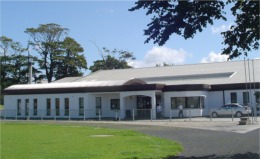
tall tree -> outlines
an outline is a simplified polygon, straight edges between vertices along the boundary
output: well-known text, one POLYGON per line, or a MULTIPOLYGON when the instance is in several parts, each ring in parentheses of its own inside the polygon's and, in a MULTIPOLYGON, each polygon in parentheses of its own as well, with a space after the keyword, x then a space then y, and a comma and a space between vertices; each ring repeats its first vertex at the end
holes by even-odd
POLYGON ((55 75, 56 80, 66 77, 81 76, 83 75, 83 72, 79 71, 82 69, 87 69, 87 62, 83 54, 84 50, 81 46, 81 45, 76 42, 73 38, 67 37, 66 37, 64 41, 62 43, 61 50, 62 48, 62 53, 61 55, 56 57, 55 60, 57 63, 57 72, 55 75))
POLYGON ((67 28, 63 28, 57 24, 49 23, 51 24, 42 24, 37 28, 27 28, 25 32, 29 34, 32 39, 30 43, 39 54, 43 58, 39 62, 39 67, 44 70, 45 70, 45 74, 49 84, 52 80, 70 76, 79 76, 83 74, 80 70, 87 68, 87 63, 85 58, 82 52, 84 51, 82 47, 73 39, 67 36, 69 31, 67 28))
POLYGON ((59 25, 57 24, 52 23, 48 24, 42 24, 37 28, 27 28, 25 32, 25 33, 29 34, 32 39, 32 41, 28 41, 40 55, 42 59, 39 63, 40 68, 45 70, 45 74, 47 79, 49 83, 51 82, 54 76, 54 71, 56 66, 55 61, 55 57, 60 55, 62 52, 60 48, 61 44, 68 32, 68 28, 63 28, 59 25))
POLYGON ((100 70, 108 70, 117 69, 130 68, 132 67, 127 64, 131 61, 136 59, 135 58, 132 52, 130 52, 122 50, 118 50, 116 49, 112 50, 112 51, 104 47, 103 50, 102 54, 101 52, 102 60, 100 60, 94 61, 94 65, 92 65, 89 69, 93 72, 100 70))
POLYGON ((223 48, 223 54, 228 54, 230 59, 234 58, 242 54, 247 55, 247 52, 253 49, 256 50, 259 48, 259 9, 259 1, 244 1, 228 0, 225 4, 225 2, 219 0, 213 1, 191 0, 184 1, 172 0, 158 1, 152 0, 154 1, 137 1, 135 6, 128 10, 133 11, 141 9, 147 9, 146 15, 153 15, 151 22, 147 25, 148 29, 144 30, 144 35, 147 35, 148 37, 144 43, 148 43, 151 39, 155 43, 162 45, 169 39, 172 34, 182 35, 185 39, 189 38, 193 38, 196 33, 201 31, 206 28, 208 24, 213 25, 214 20, 222 19, 226 20, 224 8, 227 4, 234 5, 231 9, 233 14, 236 18, 236 24, 231 27, 232 29, 231 31, 227 31, 222 33, 224 40, 223 44, 227 44, 227 48, 223 48))

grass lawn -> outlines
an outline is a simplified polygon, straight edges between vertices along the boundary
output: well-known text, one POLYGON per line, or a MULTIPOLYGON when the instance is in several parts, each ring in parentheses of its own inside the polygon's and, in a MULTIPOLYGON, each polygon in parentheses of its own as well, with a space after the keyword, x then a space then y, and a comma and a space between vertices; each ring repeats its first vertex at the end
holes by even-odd
POLYGON ((70 123, 54 124, 56 123, 30 123, 8 122, 1 122, 1 148, 0 150, 1 154, 0 158, 3 159, 75 159, 131 159, 153 159, 166 158, 180 153, 183 149, 181 145, 177 143, 163 139, 158 138, 127 130, 107 129, 96 127, 91 127, 70 123))

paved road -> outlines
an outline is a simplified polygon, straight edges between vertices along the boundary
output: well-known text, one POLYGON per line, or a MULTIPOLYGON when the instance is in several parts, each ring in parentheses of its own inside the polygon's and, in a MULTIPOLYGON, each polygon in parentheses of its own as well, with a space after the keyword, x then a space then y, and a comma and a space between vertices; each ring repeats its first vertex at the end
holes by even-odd
MULTIPOLYGON (((248 132, 243 131, 243 133, 234 132, 230 131, 220 131, 224 128, 220 128, 220 130, 208 130, 196 128, 190 128, 171 126, 160 126, 160 124, 154 125, 149 125, 152 122, 148 122, 147 126, 144 122, 142 124, 138 123, 131 124, 104 122, 105 123, 90 122, 86 122, 87 125, 112 128, 129 129, 133 130, 147 134, 179 142, 183 145, 184 151, 177 157, 170 157, 166 159, 170 159, 220 159, 260 159, 259 134, 260 130, 258 125, 253 129, 248 132)), ((241 129, 241 126, 237 126, 235 123, 237 129, 241 129)), ((179 125, 183 125, 183 123, 178 123, 179 125)), ((217 123, 218 126, 222 123, 217 123)), ((202 125, 199 127, 203 127, 202 125)))

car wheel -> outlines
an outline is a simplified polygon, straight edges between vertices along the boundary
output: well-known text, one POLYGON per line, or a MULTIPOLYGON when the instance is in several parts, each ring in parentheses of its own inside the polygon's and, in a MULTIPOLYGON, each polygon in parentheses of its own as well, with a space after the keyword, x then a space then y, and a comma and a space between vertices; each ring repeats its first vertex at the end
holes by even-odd
POLYGON ((236 117, 242 117, 242 113, 241 112, 237 112, 236 115, 236 117))
POLYGON ((218 117, 218 115, 215 111, 214 113, 213 111, 212 116, 214 118, 218 117))

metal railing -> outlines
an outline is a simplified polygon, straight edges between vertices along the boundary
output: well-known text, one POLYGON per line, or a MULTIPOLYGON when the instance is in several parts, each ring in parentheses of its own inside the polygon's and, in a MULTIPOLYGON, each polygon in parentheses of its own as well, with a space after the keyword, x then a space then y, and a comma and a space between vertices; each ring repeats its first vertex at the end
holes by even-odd
POLYGON ((178 109, 162 109, 161 112, 155 109, 138 109, 116 110, 89 109, 71 110, 39 110, 41 109, 35 110, 1 110, 0 115, 1 119, 6 120, 10 119, 15 120, 99 120, 97 121, 106 120, 113 120, 118 121, 122 120, 131 121, 141 120, 160 121, 221 121, 239 121, 241 116, 248 117, 253 122, 257 122, 257 117, 250 113, 246 112, 240 112, 234 109, 220 110, 214 109, 186 108, 182 110, 182 114, 178 109))

